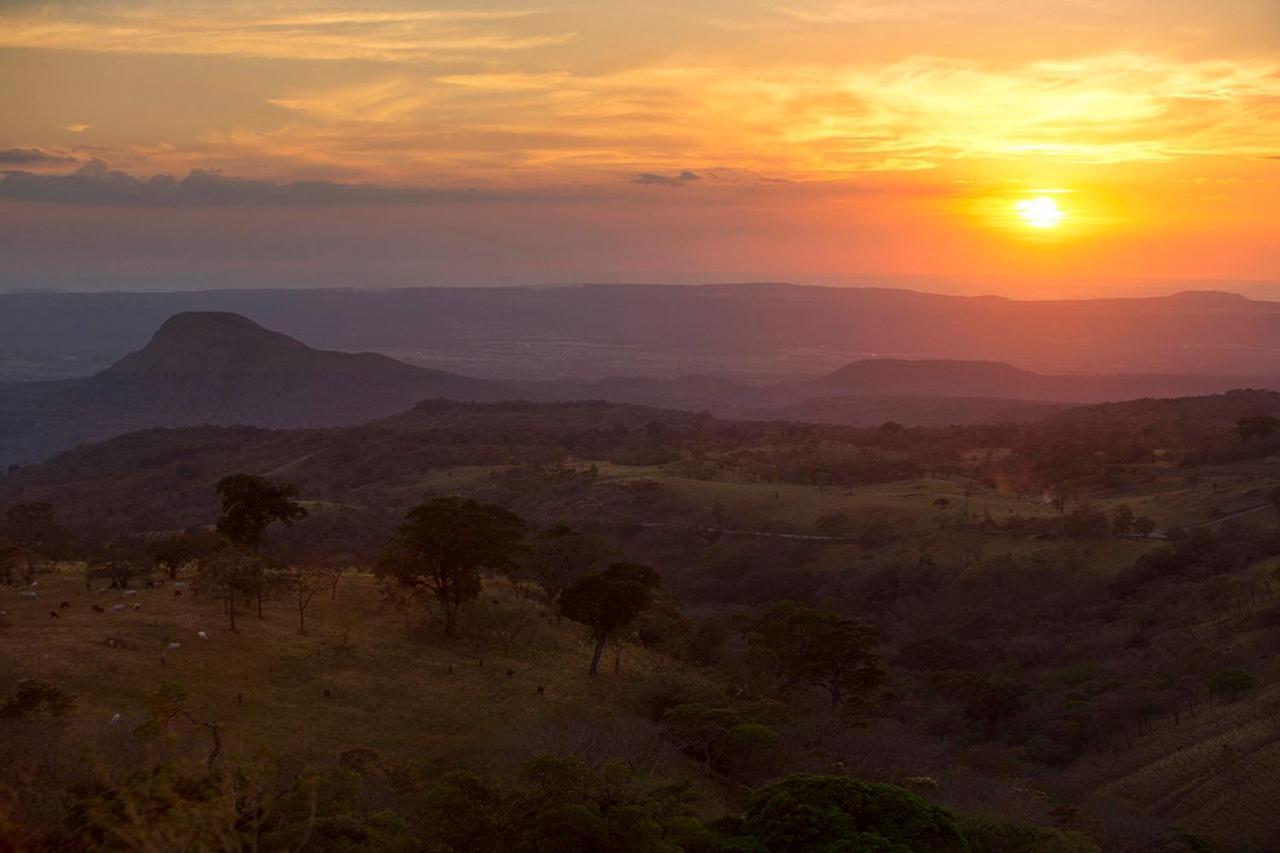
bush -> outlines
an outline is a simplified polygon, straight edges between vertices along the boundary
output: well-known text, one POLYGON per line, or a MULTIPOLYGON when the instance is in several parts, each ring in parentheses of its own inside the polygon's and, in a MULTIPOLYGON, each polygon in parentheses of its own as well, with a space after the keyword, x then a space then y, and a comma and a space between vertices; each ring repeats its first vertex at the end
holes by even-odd
POLYGON ((1231 700, 1237 699, 1252 691, 1256 685, 1254 677, 1245 670, 1238 668, 1227 668, 1214 673, 1209 680, 1209 685, 1212 691, 1231 700))

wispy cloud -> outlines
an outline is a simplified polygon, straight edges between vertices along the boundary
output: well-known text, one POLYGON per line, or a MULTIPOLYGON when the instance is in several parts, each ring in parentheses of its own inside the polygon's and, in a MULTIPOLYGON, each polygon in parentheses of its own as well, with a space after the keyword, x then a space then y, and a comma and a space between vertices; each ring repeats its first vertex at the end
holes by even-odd
POLYGON ((482 192, 478 190, 340 183, 320 180, 280 183, 230 176, 210 171, 194 170, 181 180, 165 173, 144 178, 108 168, 101 160, 93 160, 71 174, 37 174, 27 171, 8 171, 0 179, 0 198, 28 201, 86 204, 191 207, 218 206, 303 206, 414 204, 428 204, 491 201, 534 200, 539 197, 532 193, 510 192, 482 192))
POLYGON ((701 180, 701 175, 689 170, 683 170, 676 174, 671 175, 652 173, 641 173, 631 179, 631 183, 645 185, 671 187, 680 187, 701 180))
POLYGON ((0 166, 12 166, 33 167, 56 166, 79 162, 76 157, 54 153, 35 148, 13 148, 0 150, 0 166))
POLYGON ((0 12, 0 46, 115 53, 223 56, 314 60, 359 60, 408 63, 523 50, 565 43, 574 37, 571 32, 540 32, 514 29, 510 24, 534 14, 528 11, 484 11, 468 9, 371 9, 313 8, 286 2, 245 3, 235 1, 212 3, 206 2, 140 6, 117 2, 98 4, 15 6, 0 12))

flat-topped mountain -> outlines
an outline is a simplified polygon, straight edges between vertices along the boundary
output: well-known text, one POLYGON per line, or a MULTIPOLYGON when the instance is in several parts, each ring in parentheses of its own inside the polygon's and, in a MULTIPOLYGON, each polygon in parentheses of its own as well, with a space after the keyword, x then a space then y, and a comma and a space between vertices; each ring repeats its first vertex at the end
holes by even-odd
POLYGON ((833 370, 851 361, 873 357, 1006 362, 1031 371, 1054 374, 1187 374, 1280 375, 1280 304, 1218 291, 1189 291, 1161 297, 1045 300, 935 294, 883 287, 831 288, 773 284, 635 285, 367 290, 240 290, 158 293, 0 293, 0 377, 26 378, 83 375, 141 346, 164 319, 183 311, 234 311, 313 345, 348 351, 378 351, 403 360, 474 376, 526 380, 567 379, 591 381, 614 375, 672 378, 690 374, 787 379, 833 370))
POLYGON ((76 380, 0 385, 0 462, 31 462, 78 444, 148 427, 211 424, 245 424, 274 427, 338 426, 357 423, 403 411, 424 398, 439 397, 478 401, 505 399, 517 393, 504 383, 411 366, 382 355, 318 350, 231 312, 185 312, 168 319, 143 349, 128 355, 95 376, 76 380))

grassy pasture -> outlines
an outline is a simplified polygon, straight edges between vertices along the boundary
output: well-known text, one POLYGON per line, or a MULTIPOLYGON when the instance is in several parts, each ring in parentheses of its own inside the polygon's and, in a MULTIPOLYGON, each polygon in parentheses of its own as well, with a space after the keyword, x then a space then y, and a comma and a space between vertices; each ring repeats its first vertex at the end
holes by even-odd
MULTIPOLYGON (((131 726, 142 720, 142 699, 164 680, 185 686, 194 715, 220 723, 229 749, 250 751, 259 746, 312 758, 330 757, 349 746, 366 746, 422 768, 459 766, 483 744, 501 743, 521 731, 549 723, 561 715, 616 712, 631 703, 649 675, 674 666, 635 647, 625 650, 622 677, 613 676, 610 666, 594 681, 586 675, 591 650, 577 625, 557 626, 542 608, 497 586, 461 614, 464 632, 479 624, 484 607, 526 608, 530 622, 505 655, 501 638, 444 640, 428 628, 418 639, 407 640, 403 618, 381 599, 372 575, 357 574, 342 578, 336 601, 318 594, 307 614, 308 636, 298 634, 296 610, 287 596, 268 602, 261 621, 251 611, 238 614, 239 633, 230 633, 220 603, 207 597, 174 596, 172 586, 124 597, 118 590, 87 591, 77 569, 41 575, 36 600, 20 598, 16 590, 4 589, 0 633, 0 684, 12 685, 18 677, 38 677, 79 695, 79 718, 88 728, 105 727, 116 712, 131 726), (56 619, 48 615, 62 600, 71 604, 56 619), (182 649, 165 653, 170 641, 182 643, 182 649), (109 609, 118 602, 127 605, 122 613, 109 609), (91 611, 92 604, 103 605, 105 614, 91 611), (202 630, 210 634, 208 642, 195 637, 202 630), (110 636, 123 647, 107 645, 110 636)), ((203 733, 191 728, 189 736, 203 744, 203 733)))

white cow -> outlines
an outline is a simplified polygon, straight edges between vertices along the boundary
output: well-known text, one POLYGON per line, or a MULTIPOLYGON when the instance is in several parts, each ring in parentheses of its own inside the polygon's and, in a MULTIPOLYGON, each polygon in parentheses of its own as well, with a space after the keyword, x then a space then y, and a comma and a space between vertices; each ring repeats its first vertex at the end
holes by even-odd
POLYGON ((124 611, 126 607, 122 604, 114 604, 111 609, 114 611, 124 611))
POLYGON ((33 599, 37 598, 37 593, 29 590, 25 590, 20 592, 20 597, 24 598, 33 599))
POLYGON ((210 638, 206 631, 198 631, 196 636, 199 640, 206 641, 210 638))
POLYGON ((181 643, 177 642, 170 642, 167 646, 167 651, 176 651, 181 649, 181 643))
POLYGON ((138 595, 137 590, 128 589, 123 591, 123 595, 127 597, 128 596, 134 596, 138 595))

